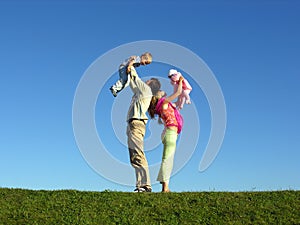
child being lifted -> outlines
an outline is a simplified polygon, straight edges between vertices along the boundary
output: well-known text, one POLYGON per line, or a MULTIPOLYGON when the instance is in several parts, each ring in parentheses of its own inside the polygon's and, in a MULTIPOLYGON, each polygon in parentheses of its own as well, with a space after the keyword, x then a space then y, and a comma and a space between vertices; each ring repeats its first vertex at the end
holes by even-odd
POLYGON ((152 57, 151 53, 147 52, 146 52, 139 56, 131 56, 126 60, 119 66, 119 78, 117 82, 109 88, 114 97, 116 97, 118 92, 119 92, 127 86, 128 86, 128 77, 130 73, 130 70, 131 66, 135 67, 135 68, 140 66, 141 65, 145 66, 146 65, 150 64, 152 61, 152 57))
MULTIPOLYGON (((185 78, 182 82, 182 91, 178 97, 178 98, 175 104, 176 104, 177 109, 179 109, 179 110, 183 108, 184 104, 191 104, 190 95, 191 90, 192 92, 192 88, 188 81, 185 78)), ((182 74, 176 70, 174 69, 170 69, 169 72, 168 76, 172 85, 173 85, 174 89, 174 93, 177 91, 180 78, 182 77, 182 74)))

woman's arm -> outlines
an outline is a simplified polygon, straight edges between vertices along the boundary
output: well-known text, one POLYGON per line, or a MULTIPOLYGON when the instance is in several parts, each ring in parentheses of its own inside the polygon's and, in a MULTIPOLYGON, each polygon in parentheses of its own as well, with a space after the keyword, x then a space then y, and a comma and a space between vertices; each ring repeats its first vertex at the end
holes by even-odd
POLYGON ((182 82, 184 79, 182 75, 179 79, 179 83, 178 86, 177 91, 170 96, 166 97, 165 102, 164 100, 164 104, 166 102, 172 102, 174 100, 181 94, 182 90, 182 82))

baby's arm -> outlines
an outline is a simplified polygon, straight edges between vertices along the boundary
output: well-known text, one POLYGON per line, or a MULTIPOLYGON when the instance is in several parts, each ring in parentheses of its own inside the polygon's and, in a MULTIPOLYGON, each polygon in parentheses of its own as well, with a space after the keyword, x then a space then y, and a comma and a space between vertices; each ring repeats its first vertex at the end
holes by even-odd
POLYGON ((167 97, 166 96, 166 100, 164 101, 172 102, 174 100, 181 94, 182 90, 182 85, 183 77, 180 77, 178 87, 175 93, 174 92, 171 96, 167 97))

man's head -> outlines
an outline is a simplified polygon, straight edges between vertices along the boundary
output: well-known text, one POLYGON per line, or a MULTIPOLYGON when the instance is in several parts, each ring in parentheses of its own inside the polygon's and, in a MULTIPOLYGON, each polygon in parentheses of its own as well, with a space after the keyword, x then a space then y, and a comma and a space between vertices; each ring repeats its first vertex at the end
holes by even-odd
POLYGON ((146 84, 149 85, 152 91, 152 94, 155 95, 156 95, 159 90, 160 90, 161 86, 161 85, 160 81, 156 78, 151 78, 151 79, 146 81, 146 84))

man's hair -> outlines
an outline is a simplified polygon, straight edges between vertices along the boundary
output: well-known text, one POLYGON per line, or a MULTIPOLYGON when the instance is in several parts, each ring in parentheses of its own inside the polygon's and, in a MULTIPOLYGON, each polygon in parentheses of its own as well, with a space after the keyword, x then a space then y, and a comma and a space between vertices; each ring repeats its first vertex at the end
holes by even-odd
POLYGON ((150 88, 151 88, 153 96, 154 94, 155 96, 160 89, 161 87, 161 85, 160 81, 156 78, 152 78, 150 79, 151 81, 149 84, 150 88))

